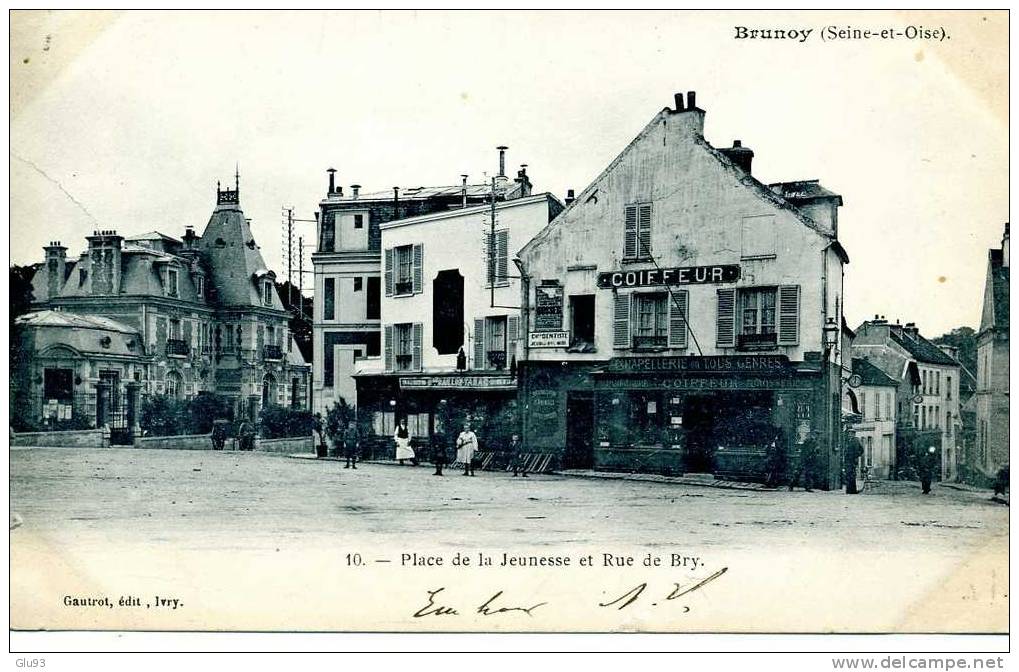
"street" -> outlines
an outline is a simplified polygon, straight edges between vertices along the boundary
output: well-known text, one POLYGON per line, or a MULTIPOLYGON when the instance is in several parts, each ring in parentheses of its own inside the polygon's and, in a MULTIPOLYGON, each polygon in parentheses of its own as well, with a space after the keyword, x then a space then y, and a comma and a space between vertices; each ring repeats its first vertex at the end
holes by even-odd
MULTIPOLYGON (((448 558, 480 552, 578 556, 662 554, 694 558, 709 570, 724 566, 728 573, 690 616, 694 629, 757 630, 1007 630, 1007 507, 990 501, 989 494, 936 486, 932 496, 921 496, 918 484, 883 482, 854 497, 838 492, 751 491, 548 475, 514 478, 510 474, 482 472, 470 479, 454 471, 439 479, 430 468, 368 464, 347 471, 340 462, 293 459, 276 455, 209 451, 18 449, 11 451, 12 619, 17 628, 72 623, 82 628, 153 624, 168 628, 474 629, 485 625, 404 619, 414 609, 377 609, 336 620, 336 591, 348 590, 349 601, 384 584, 387 597, 400 601, 399 590, 446 579, 472 587, 482 568, 461 569, 456 579, 448 558), (185 607, 172 616, 110 610, 84 612, 57 605, 56 598, 84 592, 118 597, 131 591, 180 599, 185 607), (446 558, 444 567, 408 567, 400 563, 403 553, 446 558), (737 596, 745 603, 735 612, 724 607, 737 596), (368 566, 355 575, 354 553, 368 566)), ((543 569, 542 582, 555 573, 567 593, 584 584, 584 576, 608 578, 622 586, 640 569, 582 568, 543 569)), ((685 626, 647 614, 619 625, 602 615, 575 618, 576 628, 677 629, 685 626)), ((528 620, 511 627, 542 629, 528 620)))

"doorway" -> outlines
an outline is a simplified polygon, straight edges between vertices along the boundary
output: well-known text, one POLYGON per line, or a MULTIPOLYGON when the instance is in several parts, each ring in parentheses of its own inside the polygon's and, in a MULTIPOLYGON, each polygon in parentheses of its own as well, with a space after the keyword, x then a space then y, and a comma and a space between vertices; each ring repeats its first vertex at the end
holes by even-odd
POLYGON ((564 468, 573 469, 589 469, 593 467, 594 461, 594 400, 593 393, 587 392, 568 392, 567 397, 566 434, 566 451, 564 457, 564 468))

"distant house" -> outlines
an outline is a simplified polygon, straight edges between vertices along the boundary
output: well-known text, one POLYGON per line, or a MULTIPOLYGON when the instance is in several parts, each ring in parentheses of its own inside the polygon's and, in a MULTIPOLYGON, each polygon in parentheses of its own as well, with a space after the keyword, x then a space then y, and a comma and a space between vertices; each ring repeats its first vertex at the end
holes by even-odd
POLYGON ((852 373, 851 384, 856 385, 853 392, 857 399, 859 418, 852 426, 864 449, 860 467, 866 467, 869 477, 887 479, 894 475, 895 463, 896 390, 900 383, 864 358, 853 357, 852 362, 852 373))
POLYGON ((1008 424, 1009 406, 1009 226, 1006 222, 1000 249, 989 250, 981 324, 977 337, 977 388, 975 396, 976 434, 975 450, 969 465, 983 476, 993 476, 1001 466, 1008 463, 1009 435, 1008 424))
POLYGON ((140 403, 145 395, 164 395, 184 399, 209 391, 231 399, 235 416, 254 418, 266 404, 307 407, 310 370, 288 331, 289 316, 274 287, 275 274, 267 268, 239 203, 239 183, 234 190, 217 189, 217 202, 201 238, 189 226, 182 240, 156 231, 124 238, 111 230, 96 231, 86 238, 88 248, 76 258, 67 258, 67 248, 56 241, 45 247, 46 261, 33 277, 34 312, 18 318, 31 356, 23 402, 33 423, 77 417, 94 426, 107 426, 128 437, 137 423, 140 403))

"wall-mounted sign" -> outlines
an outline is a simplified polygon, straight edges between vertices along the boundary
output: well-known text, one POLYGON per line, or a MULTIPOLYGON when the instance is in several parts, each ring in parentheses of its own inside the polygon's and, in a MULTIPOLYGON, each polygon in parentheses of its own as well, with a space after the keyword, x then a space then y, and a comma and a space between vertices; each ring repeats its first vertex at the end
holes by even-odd
POLYGON ((788 373, 793 370, 786 355, 747 355, 745 356, 696 356, 674 357, 620 357, 611 359, 608 366, 608 372, 619 373, 762 373, 788 373))
POLYGON ((740 265, 713 265, 711 266, 681 267, 642 270, 605 272, 598 275, 598 287, 604 289, 638 287, 696 284, 715 284, 736 282, 740 276, 740 265))
POLYGON ((528 348, 565 348, 569 346, 569 331, 539 331, 528 333, 528 348))
POLYGON ((463 375, 455 376, 419 376, 403 377, 399 379, 400 389, 512 389, 516 387, 516 380, 509 376, 463 375))
POLYGON ((563 311, 563 287, 558 284, 543 284, 535 287, 535 315, 534 330, 539 331, 558 331, 562 329, 563 311))

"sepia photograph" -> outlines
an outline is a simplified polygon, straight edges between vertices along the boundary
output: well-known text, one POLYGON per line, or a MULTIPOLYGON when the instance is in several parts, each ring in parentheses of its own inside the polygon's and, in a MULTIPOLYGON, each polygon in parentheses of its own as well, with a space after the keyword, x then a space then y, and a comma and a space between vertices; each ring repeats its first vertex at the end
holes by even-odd
MULTIPOLYGON (((194 11, 13 10, 9 14, 9 618, 25 650, 46 650, 43 630, 95 633, 654 633, 814 635, 996 635, 979 650, 1009 650, 1009 16, 1007 11, 565 11, 528 10, 194 11)), ((970 657, 962 667, 996 669, 993 657, 970 657)))

